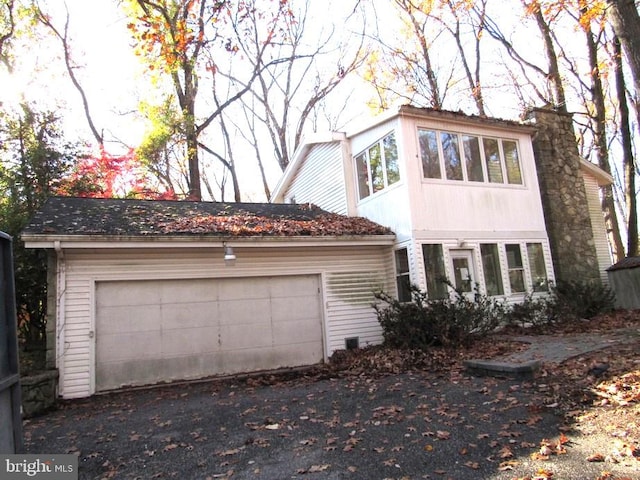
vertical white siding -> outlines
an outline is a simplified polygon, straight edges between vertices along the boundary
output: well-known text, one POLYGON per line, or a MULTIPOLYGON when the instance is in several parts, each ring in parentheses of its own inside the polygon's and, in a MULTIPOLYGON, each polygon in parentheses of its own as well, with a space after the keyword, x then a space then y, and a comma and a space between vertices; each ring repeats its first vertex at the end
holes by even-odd
POLYGON ((310 202, 328 211, 346 215, 348 208, 342 156, 342 147, 340 142, 333 142, 313 145, 310 149, 305 160, 299 170, 295 175, 284 195, 285 199, 293 199, 299 204, 310 202))
POLYGON ((58 295, 62 296, 64 307, 58 318, 57 364, 61 372, 60 395, 65 398, 85 397, 94 393, 94 375, 95 283, 104 280, 169 279, 249 277, 307 274, 319 274, 323 279, 323 292, 324 350, 327 357, 336 349, 344 348, 344 338, 358 336, 362 345, 381 342, 381 331, 372 305, 374 288, 389 288, 393 279, 391 246, 363 246, 356 243, 352 246, 268 248, 233 246, 238 259, 234 267, 224 266, 222 248, 201 249, 130 250, 65 250, 65 283, 59 286, 58 295))
POLYGON ((609 285, 609 279, 606 271, 612 264, 605 223, 601 206, 598 183, 594 177, 583 171, 583 175, 587 197, 588 208, 591 221, 596 251, 598 261, 599 265, 600 277, 604 285, 609 285))

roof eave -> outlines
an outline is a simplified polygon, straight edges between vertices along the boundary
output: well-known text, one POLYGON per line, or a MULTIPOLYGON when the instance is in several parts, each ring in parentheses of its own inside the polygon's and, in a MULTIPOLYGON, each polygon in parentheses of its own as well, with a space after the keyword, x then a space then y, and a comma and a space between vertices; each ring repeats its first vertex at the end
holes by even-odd
POLYGON ((202 248, 221 247, 224 243, 247 247, 289 247, 302 246, 306 247, 317 246, 352 246, 356 244, 360 246, 368 245, 389 246, 395 244, 395 234, 364 235, 316 236, 248 236, 216 235, 154 236, 66 235, 37 235, 29 234, 21 236, 26 248, 61 249, 103 249, 140 248, 147 249, 154 248, 158 249, 167 248, 202 248))

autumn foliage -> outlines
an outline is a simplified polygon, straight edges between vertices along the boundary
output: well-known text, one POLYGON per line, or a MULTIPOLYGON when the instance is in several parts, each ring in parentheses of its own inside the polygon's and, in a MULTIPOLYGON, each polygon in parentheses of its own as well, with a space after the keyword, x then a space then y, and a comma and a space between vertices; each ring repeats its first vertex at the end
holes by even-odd
POLYGON ((95 198, 129 198, 167 200, 177 199, 174 191, 159 192, 151 187, 149 179, 136 157, 132 149, 122 155, 114 155, 107 152, 104 148, 100 148, 98 154, 80 158, 69 176, 61 180, 54 192, 55 195, 95 198))

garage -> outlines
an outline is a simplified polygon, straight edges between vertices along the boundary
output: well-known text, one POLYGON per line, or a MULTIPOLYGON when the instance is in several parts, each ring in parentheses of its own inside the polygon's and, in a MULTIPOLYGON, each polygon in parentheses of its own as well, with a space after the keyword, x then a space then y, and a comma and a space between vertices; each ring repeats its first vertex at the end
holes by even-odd
POLYGON ((392 249, 396 238, 389 229, 363 218, 338 215, 309 204, 279 204, 50 197, 21 233, 26 247, 44 249, 47 254, 47 367, 59 371, 58 394, 63 398, 80 398, 116 389, 317 364, 354 341, 362 347, 382 342, 382 329, 372 306, 375 290, 391 291, 395 286, 392 249))
POLYGON ((121 281, 96 282, 96 333, 95 337, 96 391, 103 391, 131 385, 143 385, 180 379, 202 378, 210 375, 253 371, 312 364, 323 361, 322 318, 319 275, 291 275, 247 278, 121 281))

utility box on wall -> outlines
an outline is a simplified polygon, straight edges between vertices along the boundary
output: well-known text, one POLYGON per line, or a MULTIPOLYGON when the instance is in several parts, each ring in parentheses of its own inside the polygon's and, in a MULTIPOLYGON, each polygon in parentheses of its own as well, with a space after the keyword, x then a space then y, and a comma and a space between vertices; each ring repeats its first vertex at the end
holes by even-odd
POLYGON ((618 262, 607 269, 610 285, 616 296, 616 307, 624 309, 640 309, 640 256, 635 257, 628 257, 618 262))
POLYGON ((12 241, 10 236, 0 231, 0 454, 8 454, 17 453, 22 450, 22 432, 20 379, 18 357, 17 328, 14 278, 13 269, 12 241))

